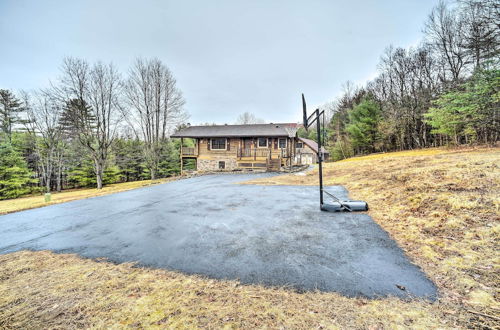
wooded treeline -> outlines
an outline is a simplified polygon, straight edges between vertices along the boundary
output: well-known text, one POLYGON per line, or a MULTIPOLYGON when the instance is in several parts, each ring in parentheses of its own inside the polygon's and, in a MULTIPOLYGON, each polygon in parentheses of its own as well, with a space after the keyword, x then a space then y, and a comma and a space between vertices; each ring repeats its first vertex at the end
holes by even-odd
POLYGON ((443 1, 433 9, 424 25, 424 40, 419 46, 410 48, 388 47, 380 59, 378 76, 364 86, 356 87, 349 83, 345 85, 343 95, 334 103, 331 120, 328 126, 328 143, 333 159, 341 159, 358 154, 439 146, 450 144, 486 143, 490 144, 498 141, 500 132, 500 73, 499 69, 500 43, 500 3, 495 0, 464 0, 449 6, 443 1))
MULTIPOLYGON (((179 173, 179 141, 170 140, 169 135, 187 120, 183 97, 170 70, 158 59, 138 59, 124 75, 113 65, 100 62, 90 63, 82 59, 66 58, 62 63, 60 75, 48 88, 33 92, 14 92, 0 89, 0 199, 13 198, 30 192, 94 186, 99 188, 108 183, 160 178, 179 173)), ((335 102, 324 133, 333 160, 341 159, 364 153, 421 148, 451 144, 496 143, 500 136, 500 3, 496 0, 461 0, 449 6, 442 1, 433 9, 423 27, 424 39, 418 47, 404 48, 389 46, 381 57, 378 76, 364 86, 357 87, 347 82, 342 96, 335 102)), ((259 123, 263 121, 248 112, 237 118, 239 124, 259 123)), ((298 135, 315 139, 315 133, 301 130, 298 135)))
POLYGON ((166 177, 179 173, 179 142, 170 140, 169 135, 187 120, 187 114, 183 108, 184 100, 171 71, 158 59, 137 59, 126 75, 122 75, 114 65, 100 62, 92 63, 76 58, 65 58, 62 64, 59 78, 49 88, 33 92, 21 92, 16 95, 10 90, 0 90, 0 199, 14 198, 27 193, 38 191, 47 192, 79 187, 96 187, 100 189, 104 184, 166 177))

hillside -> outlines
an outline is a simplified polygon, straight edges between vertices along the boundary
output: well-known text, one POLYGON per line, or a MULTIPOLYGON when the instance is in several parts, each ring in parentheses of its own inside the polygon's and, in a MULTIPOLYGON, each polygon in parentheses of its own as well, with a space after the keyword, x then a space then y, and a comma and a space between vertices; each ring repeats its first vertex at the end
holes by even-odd
MULTIPOLYGON (((242 285, 235 281, 220 281, 168 271, 134 267, 130 265, 83 259, 73 255, 24 251, 0 256, 0 327, 79 327, 84 326, 105 327, 111 325, 142 327, 267 327, 309 328, 342 327, 359 328, 404 327, 428 328, 437 327, 494 327, 499 321, 500 305, 498 301, 498 253, 500 193, 500 147, 457 150, 433 149, 381 154, 359 157, 325 165, 326 184, 340 184, 346 186, 353 199, 365 199, 370 205, 369 214, 394 238, 412 260, 423 269, 439 288, 441 298, 435 303, 420 300, 406 301, 394 298, 371 300, 360 298, 347 298, 335 293, 306 292, 298 293, 286 288, 268 288, 252 285, 242 285)), ((286 184, 317 185, 317 171, 313 170, 303 174, 293 174, 251 181, 246 184, 286 184)))

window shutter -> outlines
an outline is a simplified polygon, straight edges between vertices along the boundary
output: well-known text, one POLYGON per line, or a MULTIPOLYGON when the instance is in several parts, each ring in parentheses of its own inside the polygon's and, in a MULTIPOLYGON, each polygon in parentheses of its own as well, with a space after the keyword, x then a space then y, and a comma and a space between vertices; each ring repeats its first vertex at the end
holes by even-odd
POLYGON ((226 139, 226 143, 227 151, 230 151, 230 143, 231 139, 226 139))
POLYGON ((211 146, 210 147, 211 143, 211 139, 207 139, 207 150, 210 150, 211 146))
POLYGON ((280 138, 276 138, 275 140, 274 138, 274 149, 278 149, 279 139, 280 138))

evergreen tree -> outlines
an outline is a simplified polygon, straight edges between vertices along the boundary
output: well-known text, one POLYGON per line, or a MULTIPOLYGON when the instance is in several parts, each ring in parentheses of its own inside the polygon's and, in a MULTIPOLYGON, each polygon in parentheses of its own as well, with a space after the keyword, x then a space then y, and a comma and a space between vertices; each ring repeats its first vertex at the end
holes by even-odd
POLYGON ((19 113, 23 111, 22 104, 9 90, 0 89, 0 124, 2 133, 7 137, 8 141, 11 141, 12 131, 14 125, 21 122, 21 119, 19 117, 19 113))
MULTIPOLYGON (((93 165, 91 160, 87 158, 88 159, 84 159, 82 163, 72 168, 68 172, 68 179, 71 184, 76 187, 95 187, 97 182, 96 178, 95 169, 93 165)), ((117 166, 113 165, 111 166, 107 166, 103 173, 103 184, 109 184, 116 183, 121 181, 121 175, 120 170, 117 166)))
POLYGON ((162 151, 160 159, 159 168, 159 177, 169 177, 180 173, 180 158, 179 154, 180 146, 180 141, 167 140, 163 144, 162 151))
POLYGON ((117 138, 112 147, 112 152, 115 157, 115 164, 119 169, 124 181, 135 181, 144 179, 149 177, 150 175, 145 163, 143 150, 144 144, 143 142, 137 139, 123 138, 117 138))
POLYGON ((353 147, 359 152, 372 152, 375 150, 374 145, 379 138, 378 126, 381 121, 381 107, 376 101, 369 97, 364 97, 349 113, 349 123, 346 128, 346 130, 351 140, 353 147))
POLYGON ((470 93, 458 91, 454 91, 442 95, 434 102, 435 107, 429 109, 428 113, 425 114, 427 121, 433 128, 432 133, 437 134, 441 134, 450 137, 454 140, 455 144, 459 144, 461 137, 465 134, 471 137, 476 135, 471 124, 463 121, 468 115, 472 115, 476 112, 472 102, 470 93))
MULTIPOLYGON (((120 169, 115 165, 109 165, 111 166, 107 166, 103 173, 103 183, 104 185, 122 182, 122 175, 120 169)), ((95 179, 95 174, 93 178, 95 179)))
POLYGON ((500 70, 478 71, 471 81, 461 86, 461 89, 449 92, 442 95, 434 102, 434 106, 425 115, 427 123, 433 127, 432 133, 445 135, 453 139, 456 144, 463 142, 467 143, 474 142, 482 135, 484 142, 494 141, 498 140, 498 136, 500 129, 500 70))
MULTIPOLYGON (((317 130, 314 128, 310 128, 306 131, 303 127, 300 127, 297 132, 297 136, 301 138, 304 138, 312 140, 317 142, 317 130)), ((321 131, 322 145, 323 145, 327 144, 332 133, 328 124, 323 127, 323 125, 321 131)), ((327 124, 329 123, 324 123, 327 124)))
POLYGON ((13 147, 9 142, 0 143, 0 199, 4 199, 15 198, 31 192, 30 184, 37 182, 32 177, 32 172, 30 172, 25 161, 22 157, 13 147))
POLYGON ((96 124, 95 123, 96 118, 93 115, 90 107, 85 101, 77 99, 72 99, 66 102, 63 108, 62 113, 60 117, 59 124, 65 134, 65 138, 75 139, 78 137, 78 133, 80 129, 95 129, 96 124))
POLYGON ((89 187, 94 185, 96 181, 95 178, 95 173, 93 165, 90 159, 84 158, 81 162, 75 163, 74 162, 67 172, 68 180, 69 184, 75 187, 89 187))
POLYGON ((478 122, 478 133, 485 143, 489 143, 498 141, 500 137, 500 71, 497 64, 497 69, 478 71, 474 76, 472 88, 474 99, 477 105, 480 120, 478 122))

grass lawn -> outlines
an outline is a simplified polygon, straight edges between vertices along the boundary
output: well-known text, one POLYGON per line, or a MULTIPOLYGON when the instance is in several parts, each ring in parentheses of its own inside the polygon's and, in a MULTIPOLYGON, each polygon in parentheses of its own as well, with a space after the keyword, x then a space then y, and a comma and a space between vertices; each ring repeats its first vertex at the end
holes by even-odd
MULTIPOLYGON (((129 264, 116 265, 102 260, 83 259, 74 255, 24 251, 0 256, 0 328, 99 327, 118 326, 148 327, 267 328, 439 328, 496 327, 500 324, 498 239, 500 235, 500 147, 459 150, 433 149, 373 155, 325 164, 326 184, 342 184, 348 188, 353 199, 365 199, 370 205, 369 214, 394 238, 412 260, 424 270, 440 289, 440 299, 433 303, 419 300, 347 298, 335 293, 308 292, 298 293, 286 288, 268 288, 252 285, 242 285, 235 281, 220 281, 168 271, 135 267, 129 264)), ((301 175, 297 174, 254 180, 248 184, 317 184, 317 171, 313 170, 301 175)))
POLYGON ((118 192, 125 191, 155 184, 167 182, 177 179, 179 177, 173 177, 164 179, 136 181, 106 185, 100 190, 95 188, 75 189, 59 192, 51 192, 51 202, 45 202, 44 195, 35 195, 13 199, 5 200, 0 200, 0 215, 28 209, 41 207, 53 204, 61 203, 69 201, 110 194, 118 192))

